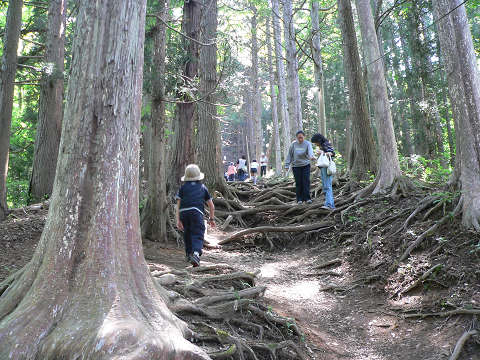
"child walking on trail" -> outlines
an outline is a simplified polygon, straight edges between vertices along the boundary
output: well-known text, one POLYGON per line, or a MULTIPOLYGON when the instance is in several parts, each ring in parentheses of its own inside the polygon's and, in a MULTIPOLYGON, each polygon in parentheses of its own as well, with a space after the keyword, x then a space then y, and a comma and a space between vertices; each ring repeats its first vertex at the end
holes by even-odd
POLYGON ((205 177, 196 164, 189 164, 185 170, 185 174, 181 179, 184 183, 180 188, 176 196, 177 201, 176 212, 176 219, 178 229, 184 232, 184 238, 186 258, 194 267, 200 266, 200 258, 202 251, 205 231, 204 216, 204 206, 206 201, 209 208, 209 215, 208 224, 215 228, 214 215, 214 205, 207 188, 200 181, 205 177))

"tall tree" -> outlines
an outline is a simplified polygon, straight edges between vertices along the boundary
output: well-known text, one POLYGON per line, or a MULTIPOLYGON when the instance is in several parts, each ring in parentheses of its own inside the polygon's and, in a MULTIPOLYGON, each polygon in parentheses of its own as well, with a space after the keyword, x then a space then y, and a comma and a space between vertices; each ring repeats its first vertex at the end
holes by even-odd
POLYGON ((201 31, 200 27, 202 6, 201 0, 184 1, 182 31, 188 37, 183 37, 183 46, 185 53, 184 55, 183 72, 181 76, 181 82, 178 87, 179 91, 177 95, 179 99, 176 109, 176 121, 172 146, 173 150, 171 173, 167 181, 172 185, 169 191, 174 190, 179 184, 185 168, 190 163, 194 163, 194 152, 192 140, 194 137, 194 125, 196 121, 197 113, 195 98, 194 94, 197 94, 198 68, 199 68, 200 36, 201 31))
POLYGON ((42 77, 42 85, 40 94, 39 109, 32 172, 29 188, 30 201, 41 201, 46 196, 51 196, 57 161, 61 132, 61 125, 63 117, 64 75, 65 36, 66 20, 66 0, 51 0, 49 4, 46 48, 45 59, 47 66, 42 77))
POLYGON ((369 171, 375 174, 377 167, 377 160, 375 143, 369 117, 366 98, 366 92, 359 55, 356 35, 351 4, 350 0, 338 0, 339 21, 342 34, 343 44, 343 54, 345 73, 347 79, 349 92, 350 116, 352 120, 352 130, 353 145, 349 154, 351 177, 357 180, 369 178, 369 171))
POLYGON ((386 191, 401 174, 398 156, 397 145, 394 132, 389 100, 387 93, 387 88, 384 70, 383 61, 380 54, 373 18, 372 11, 369 0, 358 0, 356 1, 363 43, 365 49, 369 83, 372 95, 371 100, 373 106, 377 129, 377 134, 379 146, 379 167, 373 191, 375 193, 386 191))
POLYGON ((144 258, 140 234, 138 206, 138 170, 145 8, 145 0, 87 0, 80 2, 74 43, 72 71, 69 82, 58 164, 50 210, 43 233, 31 262, 2 285, 0 305, 0 358, 21 359, 123 358, 174 359, 208 359, 207 355, 182 338, 187 331, 186 325, 169 311, 162 289, 155 284, 144 258))
POLYGON ((410 77, 410 81, 413 85, 416 97, 415 101, 419 104, 418 111, 420 116, 416 119, 417 127, 417 136, 416 140, 419 148, 422 150, 422 154, 432 159, 443 153, 443 138, 440 127, 440 120, 436 98, 432 88, 432 81, 431 77, 432 69, 430 59, 432 55, 429 50, 425 28, 420 6, 419 2, 413 2, 410 7, 408 13, 408 19, 409 33, 408 42, 412 56, 412 68, 414 71, 414 76, 410 77))
POLYGON ((252 95, 253 93, 252 101, 253 111, 254 139, 255 148, 251 149, 254 159, 255 157, 258 161, 263 151, 263 134, 261 117, 262 109, 262 105, 260 89, 260 85, 258 59, 258 53, 259 49, 257 35, 257 10, 255 6, 251 4, 252 15, 251 20, 251 46, 252 68, 251 75, 252 95))
POLYGON ((480 76, 477 65, 477 60, 465 7, 461 1, 455 0, 450 0, 448 5, 444 2, 445 6, 441 10, 452 9, 451 17, 457 50, 451 53, 452 61, 457 61, 459 66, 454 69, 461 74, 461 83, 452 88, 452 92, 458 91, 462 97, 461 89, 462 85, 466 116, 461 117, 459 121, 461 155, 461 173, 460 178, 463 197, 463 213, 462 222, 467 227, 472 227, 480 232, 480 76))
POLYGON ((282 169, 281 147, 280 140, 281 140, 280 135, 278 116, 278 102, 275 83, 275 76, 273 68, 272 44, 272 35, 270 18, 267 18, 266 25, 266 36, 267 46, 268 64, 269 74, 270 88, 271 108, 273 127, 273 131, 275 151, 275 175, 281 175, 282 169))
POLYGON ((20 34, 22 21, 22 16, 23 0, 11 0, 8 4, 8 8, 3 45, 3 49, 0 79, 0 221, 4 220, 7 214, 8 210, 6 199, 6 184, 8 169, 10 138, 10 133, 13 107, 14 85, 14 81, 16 73, 17 61, 17 53, 20 34))
POLYGON ((215 91, 217 84, 217 46, 216 42, 217 28, 217 0, 204 0, 201 25, 202 33, 201 42, 212 45, 206 46, 202 46, 200 52, 200 97, 205 100, 198 104, 199 111, 198 124, 198 160, 200 167, 205 174, 205 182, 210 191, 217 190, 225 194, 226 186, 223 174, 224 168, 221 162, 221 145, 219 135, 219 122, 217 116, 217 111, 215 91))
POLYGON ((145 151, 148 151, 148 156, 145 157, 147 162, 146 168, 147 168, 148 191, 147 200, 141 214, 141 222, 142 236, 155 241, 167 241, 167 223, 169 218, 168 207, 166 181, 166 152, 167 150, 165 100, 165 85, 166 32, 167 8, 165 0, 157 0, 158 8, 156 23, 153 35, 154 36, 152 78, 151 115, 150 119, 147 123, 146 140, 144 145, 145 151))
POLYGON ((278 83, 280 107, 281 121, 283 132, 283 155, 285 160, 287 156, 291 141, 291 133, 290 118, 288 106, 287 93, 285 78, 285 70, 282 53, 282 47, 281 34, 279 6, 278 0, 271 0, 274 42, 277 77, 278 83))
POLYGON ((325 100, 323 65, 321 54, 321 40, 319 24, 319 4, 318 0, 312 0, 311 6, 312 38, 312 54, 314 65, 314 71, 316 90, 317 103, 318 131, 325 135, 327 134, 326 125, 325 100))
POLYGON ((290 112, 291 118, 291 126, 298 130, 303 129, 301 98, 298 70, 298 64, 296 43, 295 39, 296 35, 295 31, 292 4, 292 0, 283 0, 283 12, 284 32, 286 53, 287 69, 287 76, 289 83, 289 91, 291 102, 290 112))

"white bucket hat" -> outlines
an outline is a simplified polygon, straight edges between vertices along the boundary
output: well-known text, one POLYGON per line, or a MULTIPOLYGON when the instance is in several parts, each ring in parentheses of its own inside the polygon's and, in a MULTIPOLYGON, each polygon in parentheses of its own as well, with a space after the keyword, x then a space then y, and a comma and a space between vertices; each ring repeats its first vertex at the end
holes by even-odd
POLYGON ((185 171, 185 175, 181 178, 181 181, 198 181, 204 179, 204 173, 201 172, 199 167, 195 164, 191 164, 186 167, 185 171))

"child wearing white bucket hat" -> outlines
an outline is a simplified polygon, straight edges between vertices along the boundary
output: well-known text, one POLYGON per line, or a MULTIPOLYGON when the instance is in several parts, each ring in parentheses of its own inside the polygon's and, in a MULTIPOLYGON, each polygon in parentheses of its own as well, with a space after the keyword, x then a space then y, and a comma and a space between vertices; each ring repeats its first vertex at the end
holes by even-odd
POLYGON ((180 188, 176 196, 177 201, 176 212, 177 227, 184 232, 184 241, 187 261, 195 267, 200 266, 200 258, 202 251, 205 231, 204 216, 204 206, 206 201, 209 208, 209 217, 208 224, 215 228, 214 217, 214 205, 207 188, 200 181, 204 179, 204 175, 196 164, 189 164, 185 170, 185 174, 181 179, 184 183, 180 188))

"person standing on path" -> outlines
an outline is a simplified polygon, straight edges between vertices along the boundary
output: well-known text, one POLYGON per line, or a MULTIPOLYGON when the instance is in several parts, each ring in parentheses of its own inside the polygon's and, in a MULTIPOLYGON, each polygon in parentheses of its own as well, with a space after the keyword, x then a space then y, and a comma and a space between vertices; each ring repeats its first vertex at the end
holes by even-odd
MULTIPOLYGON (((333 193, 332 186, 332 180, 333 176, 328 174, 327 167, 320 167, 321 172, 322 186, 325 197, 325 202, 323 208, 331 210, 335 209, 333 193)), ((325 154, 330 157, 334 157, 335 153, 333 147, 329 141, 321 134, 317 133, 312 136, 311 142, 317 145, 321 150, 325 154)))
POLYGON ((187 261, 191 263, 194 267, 200 266, 200 257, 202 254, 205 230, 204 217, 204 206, 206 201, 209 208, 209 215, 208 224, 215 228, 214 215, 214 205, 211 197, 206 187, 200 182, 205 177, 196 164, 189 164, 185 170, 185 174, 181 179, 184 183, 180 188, 176 196, 177 201, 176 212, 177 228, 184 233, 184 242, 187 261))
POLYGON ((243 156, 237 161, 237 165, 238 177, 239 181, 243 181, 246 179, 247 175, 247 171, 248 171, 247 167, 247 163, 246 156, 245 155, 241 155, 243 156))
POLYGON ((256 185, 257 181, 258 169, 259 165, 255 158, 250 165, 250 170, 253 183, 256 185))
POLYGON ((261 177, 266 176, 267 169, 268 163, 268 159, 263 152, 260 159, 261 170, 260 175, 261 177))
POLYGON ((300 129, 296 134, 296 139, 290 146, 285 163, 285 167, 288 171, 291 165, 294 176, 296 187, 296 197, 298 205, 304 202, 309 204, 312 203, 310 195, 310 164, 311 160, 315 160, 312 145, 309 141, 305 140, 305 133, 300 129))

